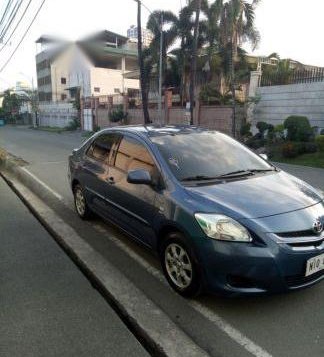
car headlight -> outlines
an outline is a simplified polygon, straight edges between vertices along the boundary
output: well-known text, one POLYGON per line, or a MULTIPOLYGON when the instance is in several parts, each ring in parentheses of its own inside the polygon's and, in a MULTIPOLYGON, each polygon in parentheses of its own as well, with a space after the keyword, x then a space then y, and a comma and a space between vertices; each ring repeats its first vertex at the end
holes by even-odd
POLYGON ((233 219, 224 215, 214 214, 210 214, 196 213, 195 217, 198 223, 207 236, 213 239, 226 241, 243 242, 251 242, 252 238, 247 229, 239 223, 233 219))

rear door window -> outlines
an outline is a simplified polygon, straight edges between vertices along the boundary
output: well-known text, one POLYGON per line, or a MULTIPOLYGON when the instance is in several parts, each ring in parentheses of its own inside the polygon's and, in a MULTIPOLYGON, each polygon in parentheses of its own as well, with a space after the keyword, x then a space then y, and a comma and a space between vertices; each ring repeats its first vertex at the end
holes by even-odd
POLYGON ((130 137, 123 137, 120 143, 115 159, 115 167, 126 173, 131 170, 142 169, 146 170, 151 173, 152 178, 156 172, 156 166, 151 154, 145 146, 137 140, 130 137))
POLYGON ((103 134, 96 138, 91 145, 86 154, 89 157, 97 161, 102 162, 107 162, 112 148, 114 144, 118 139, 118 135, 117 135, 113 133, 108 133, 110 134, 103 134))

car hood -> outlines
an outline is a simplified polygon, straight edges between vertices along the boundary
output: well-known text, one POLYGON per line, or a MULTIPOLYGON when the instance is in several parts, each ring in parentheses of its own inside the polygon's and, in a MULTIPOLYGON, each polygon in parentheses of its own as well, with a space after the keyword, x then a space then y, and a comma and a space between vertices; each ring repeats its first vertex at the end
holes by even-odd
POLYGON ((185 187, 187 192, 198 204, 199 209, 203 212, 211 212, 227 214, 234 218, 260 218, 289 212, 302 209, 313 205, 319 202, 323 199, 316 189, 297 178, 282 171, 264 174, 264 173, 234 181, 211 185, 195 186, 185 187))

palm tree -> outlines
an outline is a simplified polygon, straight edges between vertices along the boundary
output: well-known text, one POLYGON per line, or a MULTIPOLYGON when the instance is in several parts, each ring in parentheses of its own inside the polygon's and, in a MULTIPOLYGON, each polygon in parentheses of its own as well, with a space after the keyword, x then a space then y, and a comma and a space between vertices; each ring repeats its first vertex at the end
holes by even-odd
POLYGON ((195 99, 196 72, 197 68, 198 41, 199 35, 199 30, 201 6, 202 0, 192 0, 192 4, 195 8, 195 15, 194 34, 192 50, 191 66, 190 75, 190 125, 193 125, 193 111, 195 99))
POLYGON ((167 24, 169 26, 167 30, 163 30, 163 83, 169 82, 170 78, 170 68, 172 72, 175 68, 175 63, 177 63, 178 69, 177 77, 180 77, 180 91, 181 101, 183 101, 186 96, 186 91, 188 79, 189 78, 188 69, 190 62, 188 57, 191 53, 193 38, 192 32, 193 26, 192 18, 193 11, 190 6, 186 6, 181 9, 178 16, 169 11, 154 11, 148 19, 147 28, 151 30, 154 36, 150 46, 151 52, 155 62, 158 63, 160 51, 160 38, 161 34, 159 25, 157 19, 163 18, 163 25, 167 24), (169 50, 178 38, 180 41, 180 48, 173 49, 170 53, 169 50))
POLYGON ((259 32, 255 28, 254 20, 255 18, 255 7, 261 0, 253 0, 251 4, 244 0, 230 0, 223 5, 220 26, 220 38, 223 49, 229 46, 230 50, 229 63, 230 88, 233 100, 233 125, 232 130, 234 138, 236 134, 236 113, 235 90, 235 70, 234 63, 237 57, 238 47, 244 42, 250 42, 254 49, 257 45, 260 38, 259 32))
POLYGON ((141 14, 141 1, 139 0, 134 0, 136 1, 138 5, 137 12, 137 21, 138 43, 138 58, 140 70, 140 78, 141 90, 142 102, 144 118, 144 123, 149 125, 150 121, 150 120, 148 108, 148 82, 146 79, 145 69, 144 64, 144 60, 142 46, 142 37, 141 14))

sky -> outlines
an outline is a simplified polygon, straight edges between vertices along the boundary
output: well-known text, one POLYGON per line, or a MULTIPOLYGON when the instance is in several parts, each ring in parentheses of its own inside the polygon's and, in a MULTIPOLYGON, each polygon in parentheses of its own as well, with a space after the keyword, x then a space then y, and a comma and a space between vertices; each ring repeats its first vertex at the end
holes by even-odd
MULTIPOLYGON (((36 48, 35 40, 43 34, 55 35, 71 40, 75 40, 88 34, 105 29, 125 35, 128 27, 136 22, 136 16, 137 6, 135 0, 46 0, 45 4, 24 41, 8 65, 0 74, 0 86, 1 90, 13 85, 19 80, 31 82, 33 77, 36 84, 35 61, 36 48)), ((248 52, 258 55, 268 55, 273 52, 277 52, 283 58, 291 58, 306 64, 324 66, 324 51, 322 47, 324 0, 310 0, 306 1, 298 0, 262 0, 256 11, 256 25, 261 34, 261 41, 258 49, 253 52, 247 47, 248 52)), ((31 20, 42 0, 32 0, 31 5, 18 30, 13 37, 11 43, 4 47, 0 43, 0 68, 4 64, 11 54, 31 20)), ((150 10, 161 9, 170 10, 176 12, 185 4, 187 0, 142 0, 150 10)), ((149 13, 143 8, 143 24, 145 24, 149 13)), ((7 0, 0 0, 0 8, 1 14, 7 0)), ((25 6, 29 0, 24 0, 25 6)))

